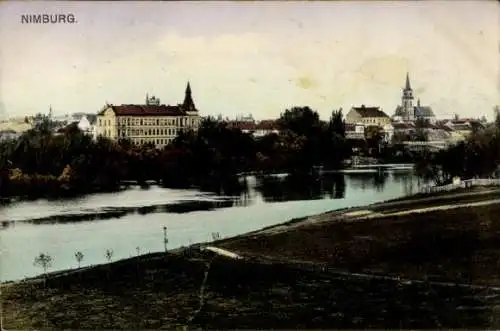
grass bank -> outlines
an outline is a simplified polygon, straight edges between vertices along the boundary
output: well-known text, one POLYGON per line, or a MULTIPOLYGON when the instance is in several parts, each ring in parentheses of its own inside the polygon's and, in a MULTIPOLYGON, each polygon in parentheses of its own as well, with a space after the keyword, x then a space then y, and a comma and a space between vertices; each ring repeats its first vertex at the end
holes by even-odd
POLYGON ((346 218, 341 212, 327 213, 307 218, 280 228, 270 228, 261 235, 257 232, 250 236, 242 236, 222 241, 218 246, 249 256, 265 256, 273 260, 290 261, 305 261, 319 263, 353 272, 360 272, 397 275, 401 277, 476 284, 500 285, 500 218, 500 203, 480 206, 468 206, 478 202, 500 199, 500 191, 485 191, 478 195, 465 195, 449 194, 435 200, 407 200, 374 205, 356 209, 348 212, 368 210, 379 216, 358 222, 356 217, 346 218), (454 204, 464 205, 459 208, 421 212, 426 208, 454 204), (394 212, 406 212, 410 214, 398 215, 394 212), (418 208, 419 213, 410 213, 410 211, 418 208))
MULTIPOLYGON (((137 329, 172 328, 186 326, 212 328, 433 328, 443 327, 464 328, 496 328, 500 326, 495 308, 500 302, 500 292, 494 289, 439 285, 431 281, 500 285, 498 262, 500 258, 499 219, 500 203, 495 204, 396 216, 392 214, 395 208, 413 206, 431 206, 444 203, 412 199, 401 202, 368 206, 362 209, 376 209, 380 217, 364 220, 343 215, 338 211, 299 220, 291 224, 212 243, 240 254, 247 259, 235 260, 214 256, 193 247, 170 254, 156 253, 98 266, 66 275, 51 276, 45 281, 8 284, 2 284, 5 329, 61 328, 80 329, 94 328, 137 329), (362 277, 347 273, 338 273, 339 269, 354 273, 395 275, 404 278, 425 280, 421 282, 408 282, 391 279, 362 277)), ((467 203, 498 198, 498 191, 477 195, 460 196, 447 194, 441 198, 458 203, 467 203)))

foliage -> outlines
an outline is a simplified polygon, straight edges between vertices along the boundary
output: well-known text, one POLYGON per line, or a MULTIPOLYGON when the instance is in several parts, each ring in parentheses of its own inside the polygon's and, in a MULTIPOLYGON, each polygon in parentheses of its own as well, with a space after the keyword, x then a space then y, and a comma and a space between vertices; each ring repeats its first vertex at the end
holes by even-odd
POLYGON ((81 251, 79 251, 75 253, 75 258, 78 264, 78 268, 80 268, 81 263, 82 259, 83 261, 84 255, 81 251))
POLYGON ((494 120, 495 126, 495 128, 498 134, 499 133, 500 135, 500 107, 498 106, 496 106, 494 112, 495 122, 494 120))
POLYGON ((211 233, 212 241, 215 241, 220 240, 221 236, 220 238, 220 233, 218 232, 213 232, 211 233))
POLYGON ((44 117, 38 119, 33 129, 24 133, 18 140, 0 143, 0 191, 3 196, 26 196, 30 197, 70 195, 119 189, 124 181, 135 181, 141 184, 151 179, 168 187, 187 187, 194 186, 210 189, 219 189, 222 183, 228 182, 238 173, 250 171, 266 172, 273 171, 309 171, 312 166, 338 167, 349 154, 346 142, 342 110, 334 111, 328 123, 321 121, 317 112, 307 107, 294 107, 285 111, 276 122, 281 129, 280 134, 271 134, 255 139, 250 135, 210 118, 204 120, 197 132, 191 131, 181 132, 171 144, 161 150, 148 145, 136 146, 125 140, 114 142, 101 137, 94 141, 75 126, 69 126, 58 134, 53 134, 53 123, 44 117))
POLYGON ((114 252, 112 249, 107 249, 105 253, 105 256, 108 262, 110 262, 112 259, 114 252))
POLYGON ((369 126, 365 127, 365 138, 367 142, 369 148, 378 149, 383 140, 383 134, 382 129, 378 126, 369 126))
POLYGON ((452 178, 457 176, 463 179, 467 179, 477 177, 489 177, 494 176, 498 169, 500 164, 500 131, 494 127, 481 131, 475 132, 466 140, 446 150, 440 152, 434 155, 426 155, 417 162, 416 168, 418 173, 424 176, 433 178, 436 183, 442 184, 451 182, 452 178))
POLYGON ((47 273, 48 267, 49 269, 52 265, 52 257, 49 255, 44 253, 40 253, 34 260, 34 264, 35 266, 39 266, 43 268, 45 274, 47 273))

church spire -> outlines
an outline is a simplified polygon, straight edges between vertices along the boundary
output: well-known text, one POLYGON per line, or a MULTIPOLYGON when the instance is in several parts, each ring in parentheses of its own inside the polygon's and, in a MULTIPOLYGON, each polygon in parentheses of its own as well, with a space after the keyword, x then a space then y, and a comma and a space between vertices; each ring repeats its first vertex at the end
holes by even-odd
POLYGON ((406 121, 413 121, 414 119, 413 92, 411 88, 409 77, 409 73, 407 71, 405 88, 403 89, 402 102, 402 107, 403 119, 406 121))
POLYGON ((409 78, 409 74, 407 71, 406 78, 405 90, 411 90, 411 87, 409 78))
POLYGON ((184 107, 185 111, 196 111, 196 110, 193 99, 192 98, 192 93, 189 81, 188 80, 187 86, 185 92, 185 96, 183 104, 183 109, 184 107))

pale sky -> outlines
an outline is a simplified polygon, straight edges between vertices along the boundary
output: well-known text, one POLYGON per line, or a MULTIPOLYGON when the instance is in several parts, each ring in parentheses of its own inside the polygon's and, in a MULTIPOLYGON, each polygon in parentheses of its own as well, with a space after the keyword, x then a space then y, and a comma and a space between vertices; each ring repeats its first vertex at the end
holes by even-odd
POLYGON ((10 117, 47 111, 51 104, 55 114, 78 112, 97 112, 106 104, 144 103, 146 92, 158 96, 164 104, 182 103, 187 80, 191 82, 194 101, 202 115, 222 114, 229 117, 251 113, 258 119, 275 118, 289 106, 310 106, 326 120, 333 109, 348 109, 354 105, 379 106, 391 116, 399 103, 407 70, 416 95, 423 105, 431 106, 439 118, 456 113, 468 117, 491 116, 494 105, 500 104, 500 5, 495 1, 337 2, 43 2, 0 2, 0 114, 6 111, 10 117), (74 13, 77 24, 21 24, 21 14, 74 13))

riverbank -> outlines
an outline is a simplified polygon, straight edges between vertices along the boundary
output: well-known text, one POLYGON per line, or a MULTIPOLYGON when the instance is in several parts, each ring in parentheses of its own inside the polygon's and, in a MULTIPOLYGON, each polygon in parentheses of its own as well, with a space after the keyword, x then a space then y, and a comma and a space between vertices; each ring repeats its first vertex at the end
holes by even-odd
POLYGON ((212 328, 340 328, 357 327, 362 328, 499 327, 494 309, 500 294, 492 285, 500 285, 497 263, 500 259, 500 241, 494 237, 500 229, 500 221, 496 220, 500 207, 500 191, 482 188, 481 192, 444 194, 438 199, 409 199, 320 214, 210 244, 240 254, 244 259, 234 260, 200 251, 195 246, 166 254, 157 253, 98 266, 70 274, 49 277, 46 282, 2 284, 5 329, 56 328, 167 328, 184 325, 212 328), (451 286, 443 283, 477 284, 490 287, 451 286), (359 274, 384 275, 392 277, 367 277, 359 274), (200 292, 204 302, 200 310, 200 292))

